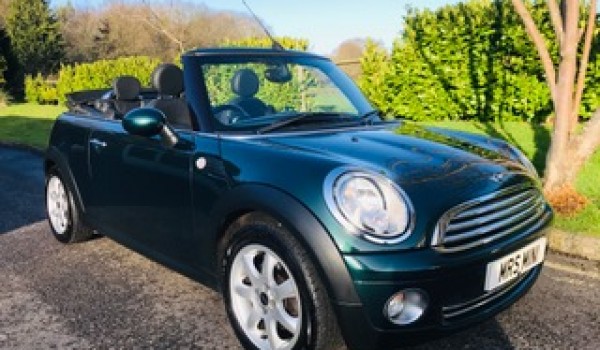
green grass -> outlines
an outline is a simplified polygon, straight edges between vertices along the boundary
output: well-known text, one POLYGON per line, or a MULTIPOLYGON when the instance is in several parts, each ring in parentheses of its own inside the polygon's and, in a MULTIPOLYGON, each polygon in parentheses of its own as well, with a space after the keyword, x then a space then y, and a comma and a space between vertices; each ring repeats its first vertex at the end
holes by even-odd
POLYGON ((5 107, 0 107, 0 141, 4 142, 25 144, 42 149, 47 146, 49 134, 54 121, 58 115, 67 109, 61 106, 43 106, 32 104, 16 104, 5 107))
POLYGON ((594 235, 600 237, 600 151, 597 151, 584 167, 576 182, 576 186, 577 190, 588 198, 590 202, 583 211, 574 216, 569 218, 557 217, 555 221, 555 226, 570 232, 579 232, 594 235))
MULTIPOLYGON (((50 130, 56 117, 66 109, 60 106, 42 106, 31 104, 17 104, 6 107, 0 107, 0 141, 25 144, 42 149, 46 147, 50 130)), ((519 122, 493 123, 451 122, 437 122, 426 124, 488 135, 504 139, 520 148, 532 161, 541 175, 545 162, 545 155, 550 142, 550 131, 547 127, 519 122)), ((554 223, 556 227, 568 231, 600 236, 600 183, 598 179, 600 172, 600 152, 596 152, 578 177, 576 185, 577 189, 590 200, 590 204, 583 211, 572 217, 557 217, 554 223)))

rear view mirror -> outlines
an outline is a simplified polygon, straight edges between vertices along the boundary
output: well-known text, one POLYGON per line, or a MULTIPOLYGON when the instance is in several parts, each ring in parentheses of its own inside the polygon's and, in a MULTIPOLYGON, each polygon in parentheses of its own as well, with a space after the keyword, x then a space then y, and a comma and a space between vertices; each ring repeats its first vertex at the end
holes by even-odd
POLYGON ((265 71, 265 77, 268 81, 276 83, 284 83, 288 82, 292 79, 292 75, 290 71, 287 66, 288 65, 282 64, 273 65, 268 67, 265 71))
POLYGON ((177 135, 174 131, 166 122, 166 118, 163 112, 155 108, 150 108, 146 107, 133 109, 124 116, 122 122, 123 127, 129 134, 147 137, 161 135, 163 143, 167 146, 171 147, 178 143, 178 139, 177 135))

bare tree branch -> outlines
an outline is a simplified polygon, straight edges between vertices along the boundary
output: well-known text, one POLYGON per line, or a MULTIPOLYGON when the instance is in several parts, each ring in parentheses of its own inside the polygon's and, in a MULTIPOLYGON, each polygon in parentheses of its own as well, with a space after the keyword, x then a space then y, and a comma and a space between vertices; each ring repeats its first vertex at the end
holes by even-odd
POLYGON ((560 10, 558 4, 555 0, 548 0, 547 2, 552 23, 557 38, 560 44, 562 44, 564 34, 563 31, 563 22, 560 14, 560 10))
POLYGON ((146 18, 141 18, 144 22, 148 24, 151 28, 163 34, 177 45, 181 54, 185 51, 184 42, 168 30, 164 24, 161 18, 151 6, 144 0, 142 2, 150 13, 153 20, 146 18))
POLYGON ((515 9, 520 16, 524 24, 526 31, 534 43, 540 57, 546 76, 547 83, 549 87, 553 101, 555 101, 556 93, 556 74, 554 64, 548 50, 547 46, 543 37, 537 28, 533 19, 522 0, 511 0, 515 9))
POLYGON ((585 78, 591 49, 591 45, 595 28, 596 20, 596 0, 590 0, 588 11, 587 27, 585 33, 584 45, 582 55, 580 59, 579 69, 576 84, 576 88, 573 106, 573 110, 571 120, 571 133, 576 129, 581 100, 585 83, 585 78))

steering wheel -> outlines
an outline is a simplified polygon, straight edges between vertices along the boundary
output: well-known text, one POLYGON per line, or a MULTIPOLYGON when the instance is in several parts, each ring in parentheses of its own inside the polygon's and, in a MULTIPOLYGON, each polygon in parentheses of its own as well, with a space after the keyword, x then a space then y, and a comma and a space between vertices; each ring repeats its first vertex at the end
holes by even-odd
POLYGON ((244 109, 237 105, 231 104, 225 104, 214 107, 212 111, 214 116, 222 123, 227 125, 234 124, 241 120, 247 119, 251 117, 244 109))

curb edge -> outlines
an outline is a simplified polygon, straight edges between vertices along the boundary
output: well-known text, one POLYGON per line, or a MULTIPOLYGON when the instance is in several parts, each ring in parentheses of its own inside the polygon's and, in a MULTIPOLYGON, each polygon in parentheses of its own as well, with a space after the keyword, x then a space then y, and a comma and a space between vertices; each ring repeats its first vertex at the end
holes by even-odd
POLYGON ((576 256, 590 260, 600 261, 600 238, 585 235, 576 233, 567 232, 554 228, 550 228, 548 231, 549 247, 550 249, 558 252, 576 256))

